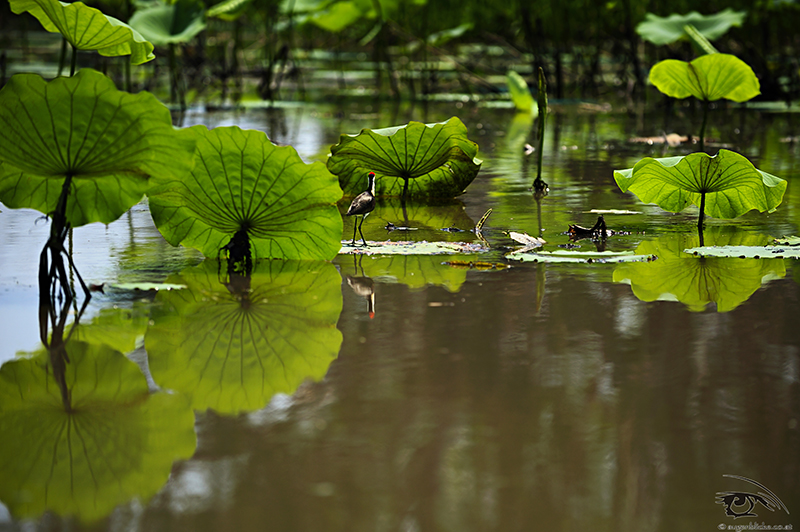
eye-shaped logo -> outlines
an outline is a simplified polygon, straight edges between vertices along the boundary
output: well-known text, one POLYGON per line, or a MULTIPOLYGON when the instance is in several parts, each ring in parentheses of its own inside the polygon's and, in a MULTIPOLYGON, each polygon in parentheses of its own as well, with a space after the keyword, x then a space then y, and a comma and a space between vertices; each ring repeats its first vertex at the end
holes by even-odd
POLYGON ((755 517, 759 515, 753 512, 757 504, 760 504, 769 510, 774 512, 777 509, 782 509, 788 514, 790 513, 781 500, 765 486, 751 479, 744 477, 733 475, 722 475, 725 477, 734 478, 748 482, 764 490, 757 493, 735 491, 717 492, 716 503, 724 505, 726 515, 736 518, 748 516, 749 517, 755 517))

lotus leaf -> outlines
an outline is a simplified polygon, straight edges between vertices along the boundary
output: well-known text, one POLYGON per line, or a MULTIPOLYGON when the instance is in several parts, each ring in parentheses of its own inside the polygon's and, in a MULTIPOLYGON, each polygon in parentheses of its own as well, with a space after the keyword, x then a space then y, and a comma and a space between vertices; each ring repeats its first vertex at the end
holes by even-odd
POLYGON ((342 195, 336 180, 321 163, 305 164, 293 148, 274 146, 263 132, 223 126, 209 131, 204 125, 189 128, 197 140, 196 162, 194 170, 186 176, 155 181, 155 186, 149 193, 151 214, 157 226, 167 240, 174 245, 182 244, 199 249, 206 257, 216 257, 238 231, 246 231, 256 259, 272 258, 308 260, 330 260, 339 252, 342 232, 342 220, 335 204, 342 195))
POLYGON ((94 345, 72 340, 65 346, 71 362, 66 365, 65 380, 71 395, 72 410, 66 410, 47 353, 42 352, 33 356, 8 362, 0 368, 0 474, 0 498, 16 518, 37 518, 48 510, 60 515, 71 515, 87 522, 105 517, 118 505, 136 498, 147 500, 165 484, 175 460, 190 458, 195 448, 194 415, 186 399, 178 395, 163 393, 149 394, 146 379, 135 364, 107 346, 94 345))
MULTIPOLYGON (((643 241, 635 251, 639 254, 653 254, 658 256, 658 260, 648 263, 632 263, 618 266, 613 273, 613 281, 630 284, 635 296, 643 301, 679 301, 693 311, 703 311, 710 303, 714 303, 718 312, 727 312, 739 306, 764 284, 771 280, 783 278, 786 272, 783 260, 702 258, 681 252, 686 248, 696 246, 700 237, 696 235, 666 235, 654 241, 643 241)), ((748 235, 743 232, 742 233, 705 236, 719 245, 734 243, 757 243, 761 235, 748 235)))
POLYGON ((64 3, 57 0, 9 0, 12 11, 17 14, 28 12, 36 18, 48 32, 59 33, 76 48, 82 50, 97 50, 102 56, 114 56, 131 55, 131 64, 138 65, 154 59, 153 45, 128 25, 112 17, 105 15, 97 9, 87 6, 83 2, 64 3))
POLYGON ((588 264, 595 263, 599 264, 608 263, 639 262, 647 262, 656 258, 651 254, 634 253, 629 251, 617 252, 606 251, 604 252, 582 252, 578 251, 562 250, 550 252, 546 251, 530 252, 520 250, 506 254, 507 259, 525 262, 558 263, 581 264, 588 264))
POLYGON ((131 94, 117 90, 109 78, 91 69, 83 69, 72 78, 60 78, 47 82, 35 74, 16 74, 0 92, 0 201, 13 208, 32 208, 46 214, 54 212, 66 178, 70 178, 70 194, 66 210, 67 221, 74 227, 97 221, 110 223, 139 201, 148 187, 150 176, 181 176, 191 168, 195 141, 192 136, 173 128, 168 109, 149 93, 131 94))
POLYGON ((105 345, 123 353, 128 353, 134 350, 143 337, 148 323, 148 307, 140 302, 135 302, 131 308, 104 308, 87 324, 80 322, 73 331, 71 338, 95 345, 105 345))
POLYGON ((660 91, 669 96, 681 99, 691 96, 707 101, 713 101, 724 98, 737 102, 747 101, 760 93, 760 85, 752 69, 744 62, 733 55, 717 53, 704 55, 689 62, 671 59, 662 61, 653 66, 650 73, 650 81, 660 91))
POLYGON ((346 241, 339 254, 372 255, 431 255, 477 253, 488 251, 486 247, 479 243, 451 242, 438 241, 434 242, 386 241, 382 242, 368 241, 367 247, 351 246, 349 241, 346 241))
POLYGON ((228 21, 232 21, 237 19, 246 11, 247 7, 251 4, 252 0, 225 0, 209 8, 206 12, 206 16, 228 21))
POLYGON ((209 260, 167 280, 188 286, 185 290, 159 292, 145 340, 151 374, 160 386, 179 391, 189 397, 195 410, 211 408, 221 413, 232 414, 263 408, 275 393, 293 393, 305 379, 321 380, 339 351, 343 335, 335 328, 342 309, 341 278, 332 264, 321 262, 265 261, 256 264, 252 277, 233 278, 227 285, 219 283, 217 262, 209 260))
POLYGON ((456 116, 445 122, 432 124, 411 122, 407 125, 375 130, 363 129, 359 135, 342 135, 338 144, 331 147, 331 156, 328 161, 328 169, 339 177, 340 184, 346 195, 355 195, 365 190, 367 173, 371 171, 377 173, 376 190, 378 196, 454 197, 462 193, 476 176, 482 162, 476 158, 478 146, 468 139, 466 127, 456 116))
POLYGON ((673 14, 668 17, 660 17, 650 13, 645 14, 645 21, 641 22, 636 28, 637 33, 644 39, 658 45, 669 44, 678 40, 688 38, 684 29, 686 25, 692 25, 706 38, 712 41, 722 36, 733 26, 741 26, 746 15, 746 11, 736 12, 729 8, 713 15, 702 15, 694 11, 685 15, 673 14))
POLYGON ((716 157, 699 152, 684 156, 659 159, 645 158, 638 162, 632 169, 614 171, 614 177, 622 192, 630 190, 646 203, 654 203, 663 209, 672 212, 680 212, 692 203, 699 206, 705 201, 704 212, 714 217, 729 219, 737 217, 753 209, 771 212, 781 203, 787 184, 784 180, 755 168, 749 160, 740 154, 727 150, 720 150, 716 157))
POLYGON ((205 9, 202 3, 197 0, 178 0, 172 3, 157 5, 136 11, 129 21, 130 25, 137 30, 156 46, 163 46, 171 44, 188 42, 206 28, 205 15, 205 9))

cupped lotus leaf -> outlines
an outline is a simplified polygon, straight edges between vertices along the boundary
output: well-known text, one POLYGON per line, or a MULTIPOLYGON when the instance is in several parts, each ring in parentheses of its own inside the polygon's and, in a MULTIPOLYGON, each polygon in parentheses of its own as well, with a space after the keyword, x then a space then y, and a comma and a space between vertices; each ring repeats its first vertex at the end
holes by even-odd
POLYGON ((163 393, 149 394, 146 380, 137 365, 109 347, 70 340, 65 347, 70 361, 66 366, 64 381, 71 394, 71 409, 66 409, 47 352, 7 362, 0 370, 0 498, 15 518, 37 518, 47 511, 89 522, 106 517, 116 506, 137 498, 145 502, 167 482, 174 460, 190 458, 195 448, 194 415, 186 399, 178 395, 163 393))
POLYGON ((206 26, 204 5, 197 0, 178 0, 173 3, 168 3, 142 9, 136 11, 129 21, 130 26, 134 28, 150 41, 157 46, 163 46, 171 44, 188 42, 199 33, 204 30, 206 26))
POLYGON ((673 14, 667 17, 660 17, 652 13, 646 13, 644 21, 637 25, 636 31, 643 39, 658 45, 663 45, 688 38, 684 28, 688 25, 694 26, 706 39, 712 41, 722 36, 733 26, 740 27, 743 23, 746 13, 745 11, 734 11, 729 8, 712 15, 702 15, 694 11, 685 15, 673 14))
POLYGON ((192 166, 195 141, 192 136, 173 128, 168 109, 149 93, 132 94, 117 90, 109 78, 91 69, 83 69, 71 78, 58 78, 48 82, 34 74, 16 74, 0 92, 0 201, 12 208, 32 208, 46 214, 54 213, 66 176, 72 176, 66 210, 67 221, 74 227, 97 221, 111 223, 142 198, 152 176, 184 175, 192 166))
MULTIPOLYGON (((658 259, 647 263, 630 263, 619 265, 613 272, 613 282, 630 284, 635 296, 642 301, 680 301, 692 311, 703 311, 713 302, 718 312, 730 311, 742 304, 757 290, 771 280, 782 278, 786 275, 784 260, 706 258, 693 256, 682 251, 698 245, 699 239, 698 235, 673 234, 642 242, 637 248, 636 253, 657 255, 658 259)), ((717 234, 706 232, 705 239, 717 245, 746 244, 763 244, 765 237, 741 232, 717 234)))
POLYGON ((159 292, 145 339, 151 373, 161 387, 178 391, 190 398, 196 410, 213 409, 220 413, 233 414, 262 408, 276 392, 292 394, 305 379, 322 379, 333 360, 338 356, 343 335, 336 327, 342 308, 341 278, 333 265, 325 262, 269 261, 257 262, 252 276, 232 278, 226 285, 220 282, 217 261, 208 260, 168 280, 188 286, 184 290, 159 292))
POLYGON ((131 27, 115 18, 105 15, 97 9, 88 6, 81 2, 65 3, 55 0, 9 0, 12 11, 17 14, 27 12, 37 18, 47 32, 59 33, 76 48, 82 50, 95 50, 102 55, 110 57, 126 55, 131 55, 131 64, 138 65, 154 59, 153 45, 131 27))
POLYGON ((165 180, 156 180, 153 189, 148 192, 151 213, 157 226, 166 239, 173 245, 181 244, 198 249, 207 257, 216 257, 238 231, 246 230, 255 259, 331 260, 339 252, 342 232, 342 220, 336 205, 342 194, 336 178, 327 171, 322 163, 305 164, 292 147, 279 147, 272 144, 263 132, 232 127, 220 127, 209 131, 204 125, 189 128, 197 140, 196 161, 193 171, 187 175, 165 180))
POLYGON ((733 55, 717 53, 704 55, 689 62, 671 59, 661 61, 652 67, 649 78, 651 83, 663 93, 669 96, 680 99, 692 96, 705 101, 715 101, 723 98, 737 102, 744 102, 760 94, 760 84, 751 67, 733 55))
POLYGON ((647 157, 639 161, 633 168, 614 171, 614 177, 622 192, 631 191, 646 203, 654 203, 663 209, 672 212, 679 212, 691 204, 701 205, 701 196, 705 194, 705 212, 712 217, 728 219, 737 217, 753 209, 763 212, 773 212, 782 201, 787 185, 786 181, 758 169, 745 157, 737 153, 722 149, 715 157, 699 152, 684 156, 656 159, 647 157))
POLYGON ((357 135, 341 135, 339 143, 331 147, 331 155, 328 161, 328 169, 339 177, 339 182, 346 195, 354 196, 366 189, 366 177, 369 172, 376 172, 376 195, 381 196, 430 197, 451 198, 461 194, 474 179, 480 169, 481 161, 475 158, 479 147, 467 138, 467 129, 456 116, 445 122, 432 124, 411 122, 407 125, 376 130, 364 129, 357 135))
POLYGON ((206 17, 218 18, 227 21, 232 21, 237 19, 246 11, 248 6, 252 3, 252 0, 225 0, 209 8, 206 12, 206 17))

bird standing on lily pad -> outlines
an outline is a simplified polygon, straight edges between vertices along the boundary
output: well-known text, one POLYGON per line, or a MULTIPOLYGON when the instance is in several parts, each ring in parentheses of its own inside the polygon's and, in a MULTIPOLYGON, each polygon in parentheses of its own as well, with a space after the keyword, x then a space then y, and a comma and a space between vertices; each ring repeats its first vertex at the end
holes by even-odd
POLYGON ((366 190, 354 198, 346 214, 348 216, 356 216, 361 215, 360 225, 357 218, 354 227, 354 236, 351 245, 355 247, 356 235, 356 229, 361 236, 364 246, 367 246, 361 227, 362 227, 365 219, 374 209, 376 204, 375 191, 375 180, 376 176, 374 172, 368 172, 368 186, 366 190))

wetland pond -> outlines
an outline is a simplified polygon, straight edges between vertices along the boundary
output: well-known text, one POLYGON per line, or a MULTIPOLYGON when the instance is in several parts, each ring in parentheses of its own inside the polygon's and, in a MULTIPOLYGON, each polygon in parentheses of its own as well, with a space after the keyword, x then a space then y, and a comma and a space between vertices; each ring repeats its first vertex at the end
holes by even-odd
MULTIPOLYGON (((364 103, 187 113, 182 124, 233 125, 265 131, 275 143, 295 147, 305 162, 324 161, 341 134, 416 120, 430 124, 458 115, 481 148, 482 170, 463 196, 446 203, 380 201, 363 226, 367 240, 478 242, 474 224, 491 208, 482 233, 490 248, 479 254, 431 255, 340 254, 332 263, 267 262, 248 279, 222 280, 216 265, 193 250, 171 247, 156 230, 145 201, 108 226, 97 223, 75 229, 69 241, 83 279, 98 287, 70 340, 80 342, 66 371, 73 407, 70 414, 52 407, 53 375, 34 362, 39 343, 37 262, 50 225, 35 211, 0 208, 0 363, 0 403, 18 414, 0 418, 0 530, 236 530, 325 531, 719 530, 751 523, 800 526, 800 263, 790 258, 705 258, 682 252, 698 245, 696 209, 673 215, 619 191, 612 170, 630 167, 642 156, 689 153, 694 147, 629 142, 632 137, 689 132, 697 117, 685 106, 669 120, 658 107, 627 109, 557 101, 546 128, 543 177, 551 186, 539 209, 530 189, 536 172, 535 154, 524 155, 535 134, 533 118, 463 101, 394 105, 364 103), (517 245, 506 232, 540 233, 548 250, 631 252, 658 258, 645 262, 525 262, 505 258, 517 245), (598 216, 592 210, 603 210, 612 235, 603 243, 569 240, 569 224, 591 227, 598 216), (388 224, 413 230, 386 230, 388 224)), ((714 110, 711 135, 790 184, 777 212, 706 222, 705 245, 760 245, 800 232, 799 151, 793 114, 734 108, 714 110)), ((346 217, 343 238, 349 241, 354 220, 346 217)))

